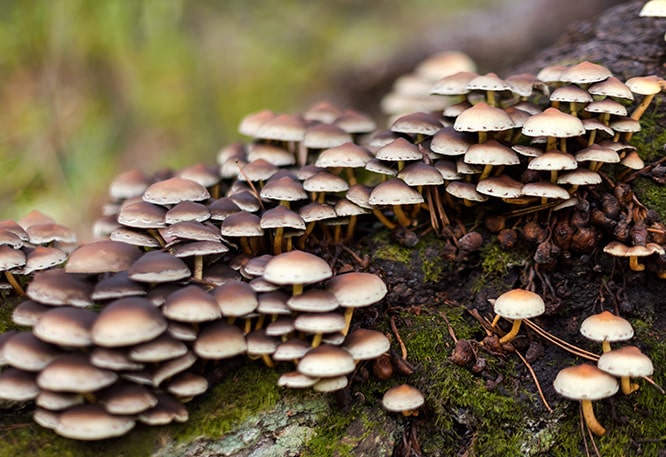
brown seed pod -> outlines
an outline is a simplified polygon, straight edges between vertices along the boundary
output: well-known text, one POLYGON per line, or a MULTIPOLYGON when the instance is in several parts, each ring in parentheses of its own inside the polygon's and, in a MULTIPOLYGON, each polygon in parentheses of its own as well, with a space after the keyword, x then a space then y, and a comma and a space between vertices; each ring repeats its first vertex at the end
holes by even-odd
POLYGON ((518 240, 518 233, 513 229, 509 228, 505 228, 498 233, 497 238, 500 245, 503 249, 510 249, 515 246, 518 240))

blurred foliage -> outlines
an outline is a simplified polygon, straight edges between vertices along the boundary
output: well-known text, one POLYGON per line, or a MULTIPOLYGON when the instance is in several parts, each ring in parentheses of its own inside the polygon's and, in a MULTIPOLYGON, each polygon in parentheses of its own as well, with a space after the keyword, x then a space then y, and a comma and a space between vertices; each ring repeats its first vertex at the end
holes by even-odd
POLYGON ((335 2, 285 0, 280 2, 233 0, 210 1, 156 0, 68 0, 31 2, 3 0, 0 18, 0 163, 4 176, 0 190, 0 218, 20 218, 34 207, 77 229, 84 238, 89 235, 86 226, 98 216, 109 180, 121 171, 134 166, 152 172, 165 166, 178 167, 202 161, 213 165, 217 149, 238 138, 235 128, 243 115, 265 108, 294 113, 323 98, 336 101, 327 91, 330 80, 348 68, 374 61, 381 64, 412 43, 417 35, 448 18, 460 8, 481 7, 492 0, 343 1, 335 2))

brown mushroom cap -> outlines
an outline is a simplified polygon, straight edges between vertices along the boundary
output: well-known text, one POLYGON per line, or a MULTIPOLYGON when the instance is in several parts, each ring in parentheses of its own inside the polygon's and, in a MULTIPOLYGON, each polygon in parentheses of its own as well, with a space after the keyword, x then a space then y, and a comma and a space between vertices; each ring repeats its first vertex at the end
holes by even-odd
POLYGON ((345 350, 338 347, 327 344, 323 344, 310 350, 300 361, 297 370, 301 373, 311 377, 330 377, 348 374, 352 372, 356 366, 353 357, 345 350))
POLYGON ((93 342, 98 345, 106 347, 117 347, 135 344, 151 340, 166 330, 167 323, 162 313, 148 299, 139 297, 128 297, 119 299, 106 306, 100 313, 93 325, 91 331, 93 342))
POLYGON ((217 300, 212 296, 199 287, 194 285, 188 285, 169 294, 162 308, 162 312, 169 319, 182 322, 201 322, 214 320, 221 317, 221 312, 217 300))
POLYGON ((69 347, 84 347, 88 346, 92 343, 91 328, 96 319, 98 314, 92 311, 85 309, 70 307, 59 307, 50 310, 42 314, 39 320, 32 329, 34 335, 43 341, 69 347))
POLYGON ((228 358, 243 353, 247 350, 247 344, 242 331, 237 327, 222 321, 216 321, 203 327, 194 345, 194 352, 200 357, 207 359, 219 359, 228 358))
POLYGON ((168 253, 160 251, 151 251, 144 254, 129 267, 127 271, 130 278, 135 281, 156 283, 161 282, 170 282, 188 278, 191 274, 189 269, 185 263, 180 259, 168 253))
POLYGON ((66 271, 72 273, 94 273, 117 272, 125 270, 141 256, 141 251, 134 246, 115 241, 107 240, 85 244, 76 249, 70 256, 65 268, 66 271))
POLYGON ((358 272, 351 272, 335 276, 326 284, 326 290, 334 295, 342 307, 358 307, 367 306, 378 302, 383 299, 387 292, 386 285, 379 276, 370 273, 358 272))
POLYGON ((57 356, 37 375, 37 383, 40 388, 52 391, 61 392, 77 392, 81 393, 97 391, 112 384, 118 379, 118 375, 114 372, 99 368, 91 364, 86 355, 77 353, 65 353, 57 356))
POLYGON ((123 435, 129 431, 134 427, 135 422, 132 418, 125 416, 118 416, 107 413, 101 405, 91 404, 86 404, 73 407, 63 412, 58 419, 58 423, 55 428, 55 432, 60 435, 68 438, 80 440, 100 440, 123 435))
POLYGON ((332 271, 328 263, 319 257, 313 254, 298 250, 292 250, 292 251, 280 254, 271 259, 266 266, 263 277, 267 281, 280 285, 293 284, 310 284, 325 280, 332 276, 332 271))

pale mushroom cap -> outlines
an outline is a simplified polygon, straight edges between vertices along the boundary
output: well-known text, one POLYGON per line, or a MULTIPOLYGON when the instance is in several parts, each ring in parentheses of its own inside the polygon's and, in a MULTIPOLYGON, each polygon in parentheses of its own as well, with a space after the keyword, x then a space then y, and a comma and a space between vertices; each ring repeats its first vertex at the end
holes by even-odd
POLYGON ((423 112, 413 112, 400 117, 393 122, 390 129, 394 132, 409 134, 433 135, 442 128, 442 124, 440 120, 432 114, 423 112))
POLYGON ((539 316, 545 312, 545 304, 542 298, 536 293, 523 289, 513 289, 502 294, 494 301, 494 310, 496 314, 509 319, 524 319, 539 316))
POLYGON ((194 352, 200 357, 207 359, 219 359, 232 357, 245 352, 247 348, 246 341, 242 331, 237 327, 229 324, 223 321, 217 321, 203 327, 194 345, 194 352))
POLYGON ((75 353, 66 353, 56 357, 37 375, 37 384, 43 389, 59 392, 91 392, 99 390, 112 384, 118 379, 118 375, 114 372, 99 368, 91 364, 86 355, 75 353))
POLYGON ((364 167, 367 162, 372 159, 372 155, 367 149, 352 142, 348 142, 341 145, 331 148, 325 150, 320 153, 315 163, 315 166, 324 168, 339 167, 344 167, 353 168, 364 167))
POLYGON ((610 397, 618 391, 619 386, 616 378, 602 371, 595 366, 590 364, 584 364, 565 368, 559 371, 552 385, 560 395, 573 400, 595 400, 610 397))
POLYGON ((448 75, 462 71, 475 71, 476 65, 474 61, 465 53, 458 51, 442 51, 434 54, 428 57, 417 65, 415 69, 415 73, 424 78, 431 81, 435 81, 448 75))
POLYGON ((297 317, 294 322, 295 328, 300 331, 311 333, 330 333, 340 331, 346 327, 346 323, 343 315, 338 313, 327 312, 325 313, 320 313, 302 314, 297 317))
POLYGON ((141 282, 169 282, 181 280, 189 277, 191 273, 187 265, 180 259, 166 252, 158 251, 151 251, 144 254, 129 267, 127 271, 130 279, 141 282))
POLYGON ((508 113, 499 108, 493 107, 484 102, 480 102, 462 112, 456 119, 454 126, 454 130, 459 131, 475 132, 484 131, 500 131, 512 129, 515 125, 508 113))
POLYGON ((650 0, 644 4, 640 11, 639 15, 643 17, 666 17, 666 1, 662 0, 650 0))
POLYGON ((639 377, 652 375, 654 370, 653 364, 649 357, 641 352, 636 346, 626 346, 621 348, 609 351, 602 354, 597 362, 597 367, 607 373, 620 377, 639 377))
POLYGON ((100 396, 99 402, 109 414, 127 415, 131 415, 140 413, 156 405, 157 399, 150 389, 145 386, 128 382, 122 382, 114 385, 105 390, 100 396))
POLYGON ((610 77, 603 81, 592 84, 588 89, 589 94, 604 96, 620 98, 629 100, 633 100, 634 98, 633 94, 626 84, 623 83, 615 77, 610 77))
POLYGON ((356 367, 353 357, 345 350, 338 347, 325 344, 319 346, 310 350, 300 361, 297 370, 301 373, 311 377, 330 377, 344 375, 352 372, 356 367))
POLYGON ((8 339, 3 346, 2 350, 4 358, 9 365, 22 370, 29 371, 37 371, 41 370, 55 358, 59 351, 53 346, 43 342, 35 337, 31 332, 19 332, 8 339))
POLYGON ((314 391, 321 392, 331 392, 345 388, 348 384, 348 378, 344 375, 339 376, 321 379, 315 383, 312 387, 314 391))
POLYGON ((476 143, 470 146, 464 155, 464 162, 468 164, 485 165, 515 165, 520 163, 519 157, 513 149, 505 146, 493 139, 480 143, 476 143))
POLYGON ((576 86, 562 86, 553 91, 550 96, 551 101, 571 102, 586 103, 594 101, 592 97, 587 91, 580 88, 576 86))
POLYGON ((313 254, 298 250, 293 250, 289 252, 280 254, 271 259, 266 266, 263 277, 267 281, 280 285, 297 284, 306 284, 315 283, 330 278, 333 273, 327 262, 319 257, 313 254))
POLYGON ((151 340, 166 330, 167 322, 160 310, 153 305, 147 298, 129 297, 117 300, 106 306, 99 314, 91 329, 92 339, 95 344, 106 347, 116 347, 139 343, 151 340))
POLYGON ((360 272, 351 272, 335 276, 327 283, 326 290, 334 295, 342 307, 358 307, 367 306, 378 302, 383 299, 387 292, 387 287, 383 280, 378 276, 370 273, 360 272))
POLYGON ((603 252, 617 257, 623 257, 627 256, 628 246, 618 241, 612 241, 603 248, 603 252))
POLYGON ((569 82, 579 84, 584 84, 602 81, 612 76, 612 73, 604 66, 587 61, 584 61, 580 63, 569 67, 562 71, 560 75, 560 80, 564 82, 569 82))
POLYGON ((403 161, 422 160, 423 154, 416 145, 401 137, 398 137, 382 147, 375 152, 375 158, 380 160, 396 162, 397 161, 403 161))
POLYGON ((106 412, 102 406, 93 404, 88 404, 76 406, 67 410, 59 416, 59 421, 55 428, 55 432, 60 435, 68 438, 80 440, 99 440, 123 435, 129 431, 134 427, 135 422, 132 418, 124 416, 115 416, 106 412))
POLYGON ((584 185, 593 185, 598 184, 602 182, 602 178, 598 173, 585 168, 581 168, 566 173, 559 176, 557 180, 557 184, 584 185))
POLYGON ((319 379, 318 377, 314 377, 308 376, 297 371, 291 371, 293 372, 288 372, 281 375, 276 384, 281 387, 298 388, 307 388, 313 386, 319 379))
POLYGON ((130 359, 135 362, 160 362, 182 356, 186 354, 188 350, 187 346, 180 340, 165 332, 158 337, 152 340, 135 346, 130 349, 129 354, 130 359))
POLYGON ((160 205, 176 204, 182 201, 199 201, 209 199, 210 195, 207 189, 197 182, 178 177, 173 177, 150 185, 144 192, 142 197, 144 201, 160 205))
POLYGON ((476 184, 466 181, 453 181, 448 183, 446 187, 446 191, 450 194, 456 197, 472 201, 484 201, 488 200, 488 196, 482 194, 476 191, 476 184))
POLYGON ((648 76, 639 76, 630 78, 625 83, 633 93, 644 95, 653 95, 658 93, 662 90, 664 83, 662 79, 654 75, 648 76))
POLYGON ((575 158, 578 162, 591 161, 607 163, 618 163, 620 160, 619 154, 614 150, 597 145, 598 144, 593 144, 577 152, 575 158))
POLYGON ((134 246, 125 243, 109 240, 104 240, 96 242, 90 243, 83 245, 78 248, 70 255, 65 268, 66 271, 72 273, 94 273, 117 272, 128 269, 132 263, 138 259, 141 255, 141 251, 134 246))
POLYGON ((238 129, 239 133, 249 136, 257 136, 257 134, 262 125, 276 116, 272 111, 266 109, 256 112, 250 113, 244 116, 239 123, 238 129))
POLYGON ((16 401, 25 401, 34 399, 39 394, 40 390, 36 382, 34 373, 25 371, 11 367, 4 369, 0 375, 0 399, 16 401))
POLYGON ((464 154, 473 143, 470 142, 462 132, 456 131, 453 127, 449 126, 441 129, 433 136, 430 145, 430 150, 438 154, 453 156, 464 154))
POLYGON ((41 316, 39 320, 35 325, 32 330, 35 336, 46 342, 57 344, 62 346, 83 347, 92 344, 91 328, 96 319, 98 314, 92 311, 85 309, 69 307, 58 307, 45 312, 41 316))
POLYGON ((407 384, 403 384, 394 387, 385 392, 382 401, 382 405, 388 410, 394 412, 410 411, 418 408, 424 404, 424 398, 422 393, 418 389, 407 384))
POLYGON ((527 183, 522 186, 522 194, 528 196, 532 196, 546 198, 568 199, 570 196, 566 189, 547 181, 536 181, 538 182, 527 183))
POLYGON ((390 343, 387 337, 382 332, 366 329, 358 328, 346 336, 343 346, 352 356, 356 360, 360 360, 373 359, 390 350, 390 343))
POLYGON ((482 194, 500 198, 517 198, 521 196, 523 184, 513 179, 506 175, 499 175, 501 176, 490 177, 479 181, 476 186, 476 191, 482 194))
POLYGON ((183 398, 189 398, 204 393, 208 388, 208 382, 206 378, 198 374, 188 372, 184 372, 174 377, 167 385, 167 391, 175 396, 183 398))
POLYGON ((559 137, 572 137, 586 134, 581 119, 551 107, 542 112, 531 117, 525 122, 522 129, 522 133, 527 136, 534 137, 542 136, 559 137))
POLYGON ((581 324, 580 331, 582 335, 591 340, 600 342, 607 341, 611 342, 616 341, 622 341, 627 340, 633 337, 634 331, 629 321, 613 314, 608 311, 603 312, 587 317, 581 324))
POLYGON ((331 291, 316 289, 310 289, 298 295, 293 296, 287 299, 286 303, 289 309, 299 312, 327 312, 335 310, 339 306, 339 302, 336 296, 331 291))
POLYGON ((351 135, 334 124, 319 123, 307 128, 302 141, 303 145, 308 148, 319 149, 329 148, 338 146, 348 142, 352 141, 351 135))
POLYGON ((423 162, 419 161, 405 167, 397 176, 401 179, 408 185, 412 187, 432 185, 438 185, 443 183, 443 179, 441 173, 434 167, 423 162))
POLYGON ((58 268, 56 269, 46 270, 35 273, 34 277, 28 286, 26 292, 28 297, 33 300, 43 304, 56 305, 70 305, 80 307, 85 307, 92 304, 91 296, 92 292, 92 285, 89 283, 80 279, 75 275, 65 272, 64 269, 58 268))
POLYGON ((433 85, 430 91, 431 94, 438 95, 457 95, 469 93, 467 86, 469 82, 478 76, 477 72, 464 70, 443 77, 433 85))
POLYGON ((157 394, 158 404, 154 407, 141 413, 138 417, 138 420, 143 423, 150 425, 165 425, 175 421, 181 423, 186 422, 188 418, 188 412, 186 406, 184 405, 170 394, 163 393, 157 394))
POLYGON ((424 200, 421 194, 407 185, 403 180, 393 177, 377 185, 372 191, 368 200, 369 204, 378 206, 385 205, 391 205, 414 204, 423 203, 424 200))
POLYGON ((203 322, 217 319, 221 317, 221 312, 218 303, 214 297, 199 287, 194 285, 188 285, 168 295, 162 309, 165 316, 170 319, 182 322, 203 322))

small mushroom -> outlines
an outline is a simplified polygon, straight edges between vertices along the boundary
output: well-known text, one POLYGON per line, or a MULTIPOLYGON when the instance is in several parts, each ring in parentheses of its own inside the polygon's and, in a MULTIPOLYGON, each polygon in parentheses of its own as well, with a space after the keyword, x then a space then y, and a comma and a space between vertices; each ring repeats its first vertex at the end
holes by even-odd
POLYGON ((407 384, 403 384, 387 390, 382 399, 382 404, 387 411, 401 412, 405 417, 418 415, 418 410, 424 403, 424 398, 422 393, 416 388, 407 384))
POLYGON ((649 357, 644 354, 635 346, 628 346, 603 353, 597 362, 598 368, 605 372, 621 378, 620 384, 623 394, 628 395, 639 389, 639 385, 635 383, 630 383, 630 377, 635 377, 650 376, 654 370, 652 362, 649 357))
POLYGON ((493 322, 494 327, 501 316, 502 317, 513 320, 513 326, 509 333, 500 338, 500 343, 506 343, 512 341, 518 333, 523 319, 539 316, 545 311, 545 304, 539 295, 533 292, 523 289, 514 289, 500 295, 494 302, 494 310, 497 316, 493 322))

